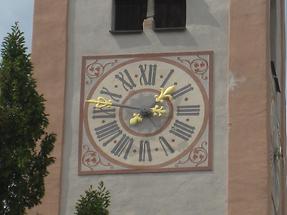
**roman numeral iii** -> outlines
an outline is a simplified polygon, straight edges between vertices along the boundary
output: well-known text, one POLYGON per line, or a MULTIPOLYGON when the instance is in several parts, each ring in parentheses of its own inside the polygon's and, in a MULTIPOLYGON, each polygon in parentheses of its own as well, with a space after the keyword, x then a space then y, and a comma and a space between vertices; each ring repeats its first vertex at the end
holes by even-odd
POLYGON ((177 116, 198 116, 200 112, 200 105, 188 105, 186 106, 179 106, 178 105, 177 110, 176 112, 177 116))
POLYGON ((152 64, 148 66, 148 70, 147 71, 147 66, 146 64, 144 65, 139 65, 140 73, 141 71, 140 80, 140 84, 143 85, 155 85, 156 74, 156 70, 157 66, 156 64, 152 65, 152 64))
POLYGON ((191 126, 188 125, 178 120, 177 119, 169 132, 186 141, 191 137, 192 137, 193 132, 194 134, 195 127, 191 126))

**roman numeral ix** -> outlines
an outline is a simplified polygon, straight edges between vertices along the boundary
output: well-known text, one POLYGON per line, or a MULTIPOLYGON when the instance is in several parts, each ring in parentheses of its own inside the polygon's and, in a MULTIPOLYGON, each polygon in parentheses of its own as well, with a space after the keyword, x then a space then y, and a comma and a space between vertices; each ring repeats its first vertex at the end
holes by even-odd
POLYGON ((93 119, 100 118, 115 118, 115 113, 116 109, 115 108, 107 109, 98 109, 95 107, 94 106, 92 113, 92 117, 93 119))

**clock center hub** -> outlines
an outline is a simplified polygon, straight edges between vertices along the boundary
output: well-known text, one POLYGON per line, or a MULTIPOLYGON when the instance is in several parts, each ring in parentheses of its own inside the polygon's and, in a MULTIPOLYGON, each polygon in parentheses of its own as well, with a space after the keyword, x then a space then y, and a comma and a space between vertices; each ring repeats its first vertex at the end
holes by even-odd
POLYGON ((158 134, 168 126, 172 118, 173 112, 173 108, 172 103, 168 100, 162 103, 155 103, 155 98, 154 96, 159 94, 159 91, 152 89, 142 89, 134 91, 128 94, 128 95, 123 101, 123 105, 135 106, 140 108, 139 112, 134 110, 125 108, 121 108, 119 112, 119 116, 120 122, 125 129, 125 130, 134 135, 141 136, 152 136, 158 134), (166 113, 160 116, 154 116, 151 110, 156 104, 163 107, 166 111, 166 113), (129 125, 129 121, 135 112, 136 113, 140 114, 143 119, 142 122, 135 125, 129 125))

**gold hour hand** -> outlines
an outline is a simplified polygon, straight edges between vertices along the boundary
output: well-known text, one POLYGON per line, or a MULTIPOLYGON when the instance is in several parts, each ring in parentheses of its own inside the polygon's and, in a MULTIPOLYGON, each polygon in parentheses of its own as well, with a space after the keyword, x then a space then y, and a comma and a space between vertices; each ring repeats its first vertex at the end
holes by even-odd
POLYGON ((133 113, 133 117, 131 118, 129 122, 131 126, 132 125, 135 125, 141 122, 142 122, 143 118, 139 113, 133 113))
POLYGON ((163 106, 155 105, 154 107, 147 111, 146 110, 142 110, 141 113, 133 113, 133 117, 129 120, 130 125, 136 125, 142 122, 144 117, 150 118, 152 116, 159 116, 159 117, 163 115, 167 112, 164 108, 163 106))
POLYGON ((172 99, 172 95, 171 95, 175 90, 175 85, 173 85, 166 88, 167 89, 161 88, 160 89, 160 93, 159 95, 155 95, 155 98, 156 102, 160 102, 161 103, 165 100, 170 100, 172 99))

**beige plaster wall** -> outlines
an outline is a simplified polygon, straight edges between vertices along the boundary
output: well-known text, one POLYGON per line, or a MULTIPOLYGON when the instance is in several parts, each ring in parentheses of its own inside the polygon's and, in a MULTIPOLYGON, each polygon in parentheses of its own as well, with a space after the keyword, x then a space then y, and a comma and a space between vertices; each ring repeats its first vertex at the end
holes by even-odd
POLYGON ((270 95, 268 82, 270 78, 269 37, 269 1, 263 0, 248 1, 246 0, 231 0, 230 17, 230 71, 235 78, 239 81, 237 86, 229 93, 229 118, 230 120, 229 147, 228 206, 228 214, 233 215, 242 214, 249 215, 265 215, 270 214, 271 204, 270 173, 270 156, 269 152, 271 139, 270 132, 270 118, 269 111, 270 95))
POLYGON ((173 214, 192 215, 221 215, 226 213, 227 187, 227 149, 228 145, 227 110, 227 96, 228 28, 228 0, 222 0, 215 1, 209 0, 187 0, 187 30, 183 32, 168 32, 156 33, 150 29, 146 29, 143 34, 125 35, 113 35, 109 33, 111 20, 112 0, 89 0, 83 1, 71 0, 69 10, 69 41, 68 48, 69 52, 68 63, 66 104, 65 115, 65 140, 64 151, 61 206, 61 215, 73 215, 75 202, 90 184, 96 184, 102 179, 112 194, 112 203, 110 209, 111 214, 144 215, 169 215, 173 214), (214 126, 214 135, 213 170, 205 172, 141 174, 126 174, 93 176, 78 176, 78 141, 80 86, 81 57, 92 55, 146 53, 184 51, 200 51, 202 50, 214 50, 214 56, 214 126))
POLYGON ((50 173, 46 179, 45 195, 40 206, 32 209, 28 214, 36 214, 40 215, 44 214, 55 215, 59 213, 59 206, 61 187, 62 150, 63 145, 64 109, 65 81, 66 83, 66 60, 67 36, 66 32, 67 28, 67 10, 68 0, 55 1, 53 0, 35 0, 34 11, 34 21, 32 47, 32 60, 34 67, 34 75, 37 81, 39 92, 43 94, 46 101, 46 111, 49 115, 49 131, 56 133, 57 139, 52 156, 56 158, 55 162, 48 170, 50 173))

